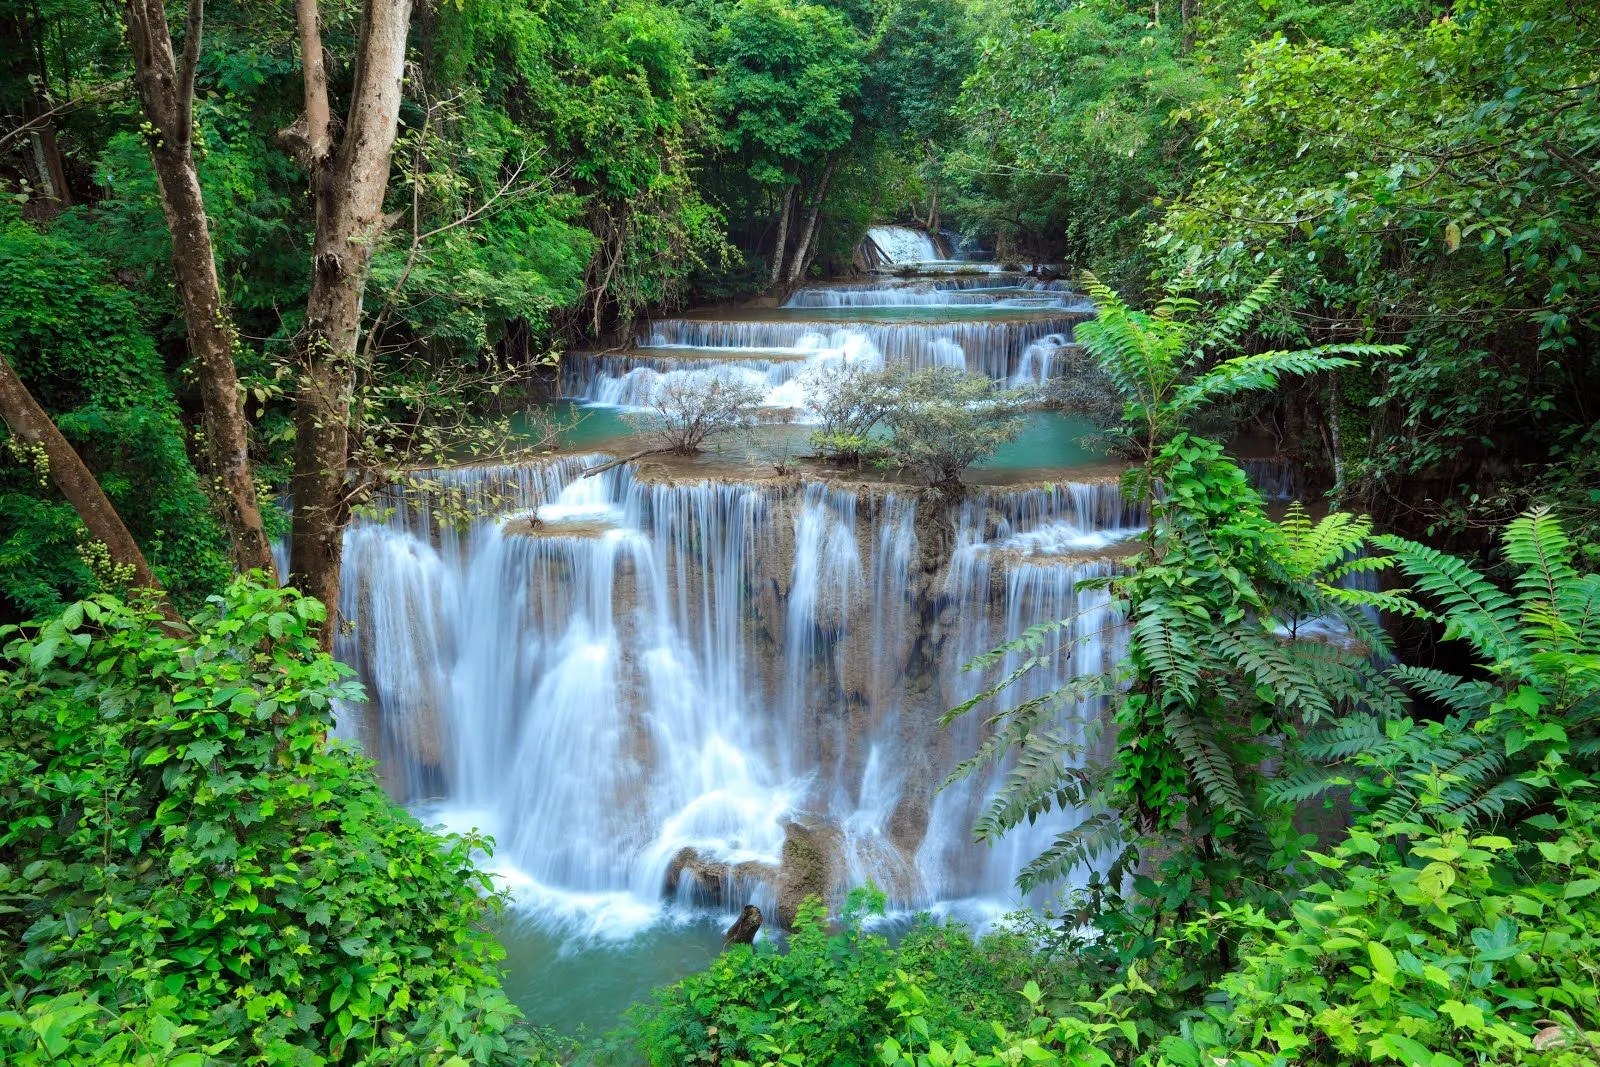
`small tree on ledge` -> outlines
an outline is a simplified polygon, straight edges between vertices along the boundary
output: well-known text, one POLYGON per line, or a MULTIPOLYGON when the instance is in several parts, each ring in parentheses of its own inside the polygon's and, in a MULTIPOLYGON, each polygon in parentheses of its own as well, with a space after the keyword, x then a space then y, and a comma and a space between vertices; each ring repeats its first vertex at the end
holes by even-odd
POLYGON ((762 401, 763 393, 753 385, 717 376, 669 376, 664 378, 654 393, 647 412, 629 416, 629 421, 654 441, 650 451, 690 454, 701 451, 709 440, 716 436, 748 425, 754 410, 762 401))
POLYGON ((882 419, 893 435, 887 446, 890 460, 896 465, 920 473, 931 487, 952 496, 962 493, 961 473, 968 467, 988 457, 1019 434, 1023 425, 1022 412, 1029 395, 1025 390, 1007 390, 989 378, 952 367, 940 366, 918 370, 896 367, 884 373, 884 391, 889 399, 882 419))

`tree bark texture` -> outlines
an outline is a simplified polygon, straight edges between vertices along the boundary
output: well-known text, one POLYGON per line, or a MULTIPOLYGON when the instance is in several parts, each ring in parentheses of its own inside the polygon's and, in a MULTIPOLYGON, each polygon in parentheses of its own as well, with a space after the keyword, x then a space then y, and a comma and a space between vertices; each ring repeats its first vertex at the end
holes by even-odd
POLYGON ((0 355, 0 415, 12 433, 26 445, 42 449, 51 479, 77 513, 91 537, 106 546, 112 564, 129 572, 131 587, 161 592, 161 588, 140 549, 118 513, 78 454, 33 397, 6 358, 0 355))
POLYGON ((769 280, 769 289, 775 287, 781 277, 785 258, 791 210, 794 198, 795 185, 791 184, 784 191, 769 280))
POLYGON ((825 167, 817 189, 788 274, 788 280, 791 284, 799 280, 810 261, 809 253, 817 224, 834 168, 834 162, 830 160, 825 167))
POLYGON ((306 594, 321 600, 329 611, 321 634, 324 647, 330 647, 336 630, 343 529, 348 517, 349 422, 364 290, 374 246, 386 226, 382 211, 397 128, 412 0, 367 0, 359 32, 353 93, 345 131, 336 148, 333 144, 317 0, 297 0, 296 11, 305 81, 307 153, 315 211, 312 286, 308 302, 296 412, 296 456, 291 486, 294 503, 291 567, 292 581, 306 594))
POLYGON ((756 906, 748 904, 743 907, 739 916, 725 933, 723 944, 724 949, 737 944, 751 945, 763 921, 762 913, 756 906))
POLYGON ((149 128, 147 138, 165 216, 171 234, 174 272, 183 308, 190 352, 195 361, 202 400, 207 450, 236 566, 241 570, 259 569, 270 579, 275 576, 270 544, 265 533, 249 458, 249 437, 233 355, 234 330, 223 304, 210 231, 192 145, 194 82, 203 23, 203 0, 190 0, 181 66, 176 59, 162 0, 128 0, 126 7, 127 32, 134 60, 136 87, 149 128))

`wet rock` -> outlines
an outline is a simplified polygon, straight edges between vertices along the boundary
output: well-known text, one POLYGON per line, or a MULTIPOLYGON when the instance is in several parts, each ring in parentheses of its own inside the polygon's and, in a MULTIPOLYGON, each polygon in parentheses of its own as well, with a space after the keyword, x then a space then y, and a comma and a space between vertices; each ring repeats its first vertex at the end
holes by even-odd
POLYGON ((687 883, 691 888, 690 893, 696 901, 720 906, 730 903, 735 893, 761 883, 770 885, 778 876, 772 865, 751 861, 733 864, 714 858, 703 857, 693 847, 685 847, 676 854, 668 867, 662 889, 667 897, 676 897, 687 883))
POLYGON ((840 846, 840 834, 837 828, 818 822, 813 823, 791 822, 786 825, 778 879, 777 906, 777 919, 780 929, 792 930, 800 904, 808 897, 815 896, 828 901, 837 881, 836 872, 840 846))

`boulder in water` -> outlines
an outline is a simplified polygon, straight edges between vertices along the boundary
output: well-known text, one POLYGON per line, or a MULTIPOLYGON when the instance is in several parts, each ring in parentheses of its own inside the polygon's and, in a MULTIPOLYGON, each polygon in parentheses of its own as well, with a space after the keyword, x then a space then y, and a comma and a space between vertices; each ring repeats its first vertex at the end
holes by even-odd
POLYGON ((741 911, 740 915, 725 933, 723 944, 724 949, 736 944, 751 945, 762 923, 762 912, 755 906, 747 903, 741 911))
POLYGON ((839 854, 840 834, 836 828, 820 822, 814 823, 788 822, 786 826, 779 871, 777 899, 777 918, 780 929, 792 930, 800 904, 808 897, 814 896, 827 900, 835 884, 836 859, 839 854))
POLYGON ((663 889, 667 897, 676 897, 687 882, 692 898, 698 902, 721 906, 728 903, 738 887, 747 887, 759 883, 772 884, 776 871, 768 864, 751 861, 732 864, 722 860, 704 857, 693 847, 683 847, 673 858, 667 869, 663 889))

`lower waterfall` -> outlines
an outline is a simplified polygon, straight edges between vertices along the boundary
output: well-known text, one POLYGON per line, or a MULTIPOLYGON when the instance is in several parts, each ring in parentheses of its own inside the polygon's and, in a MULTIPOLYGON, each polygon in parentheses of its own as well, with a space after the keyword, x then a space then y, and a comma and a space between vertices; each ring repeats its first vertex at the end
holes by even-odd
MULTIPOLYGON (((943 730, 939 716, 974 693, 986 678, 960 670, 969 660, 1042 620, 1076 618, 1056 639, 1073 649, 1006 699, 1040 695, 1077 673, 1102 671, 1117 655, 1117 630, 1104 593, 1077 589, 1115 564, 1094 554, 1139 530, 1144 518, 1124 503, 1114 482, 980 489, 940 518, 904 487, 789 478, 744 482, 653 480, 626 466, 583 477, 603 456, 572 456, 516 467, 467 467, 432 473, 433 492, 391 493, 379 515, 350 528, 341 612, 350 623, 335 649, 366 682, 371 703, 347 710, 340 727, 380 760, 390 790, 436 822, 488 832, 498 842, 491 867, 512 894, 518 916, 570 938, 625 938, 686 909, 782 911, 784 893, 816 890, 835 897, 870 878, 898 910, 927 909, 984 919, 1023 905, 1011 886, 1018 868, 1068 822, 1045 818, 993 848, 972 843, 971 824, 999 782, 994 776, 938 787, 981 738, 976 715, 943 730), (824 861, 814 870, 784 869, 785 843, 800 834, 824 861)), ((1093 746, 1096 708, 1066 708, 1060 726, 1093 746)))

